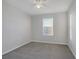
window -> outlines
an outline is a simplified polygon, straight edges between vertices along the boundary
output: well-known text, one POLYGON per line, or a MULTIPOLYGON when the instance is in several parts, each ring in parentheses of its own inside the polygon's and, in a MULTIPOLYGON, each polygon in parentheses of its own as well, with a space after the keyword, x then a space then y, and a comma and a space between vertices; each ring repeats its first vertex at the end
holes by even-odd
POLYGON ((70 15, 70 41, 72 38, 72 15, 70 15))
POLYGON ((47 18, 43 18, 43 35, 52 36, 53 34, 53 17, 45 17, 47 18))

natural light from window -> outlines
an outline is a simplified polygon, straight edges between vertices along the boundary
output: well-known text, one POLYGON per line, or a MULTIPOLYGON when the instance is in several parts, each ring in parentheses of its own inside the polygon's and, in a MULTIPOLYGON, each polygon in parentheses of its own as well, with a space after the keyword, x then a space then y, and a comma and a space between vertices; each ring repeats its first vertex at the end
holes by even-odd
POLYGON ((53 34, 53 17, 47 17, 43 18, 43 35, 52 36, 53 34))
POLYGON ((72 40, 72 15, 70 15, 70 40, 72 40))

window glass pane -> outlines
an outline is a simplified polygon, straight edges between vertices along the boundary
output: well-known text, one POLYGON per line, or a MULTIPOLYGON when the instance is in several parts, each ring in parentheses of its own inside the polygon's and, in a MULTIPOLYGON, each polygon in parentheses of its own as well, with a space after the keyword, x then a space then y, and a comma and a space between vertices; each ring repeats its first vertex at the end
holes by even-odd
POLYGON ((53 35, 53 17, 49 17, 51 18, 44 18, 43 21, 43 34, 46 35, 53 35))
POLYGON ((49 18, 44 18, 43 21, 43 26, 53 26, 53 17, 49 18))
POLYGON ((70 15, 70 40, 72 40, 72 15, 70 15))

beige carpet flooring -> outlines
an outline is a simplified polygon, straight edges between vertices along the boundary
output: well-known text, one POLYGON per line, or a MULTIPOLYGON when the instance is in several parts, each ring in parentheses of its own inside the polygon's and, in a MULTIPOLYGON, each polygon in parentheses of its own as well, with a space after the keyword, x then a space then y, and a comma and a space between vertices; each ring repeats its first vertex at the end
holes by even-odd
POLYGON ((19 48, 9 53, 2 56, 3 58, 1 59, 75 59, 73 55, 69 49, 66 45, 60 45, 54 44, 40 43, 39 43, 34 42, 30 43, 19 48))

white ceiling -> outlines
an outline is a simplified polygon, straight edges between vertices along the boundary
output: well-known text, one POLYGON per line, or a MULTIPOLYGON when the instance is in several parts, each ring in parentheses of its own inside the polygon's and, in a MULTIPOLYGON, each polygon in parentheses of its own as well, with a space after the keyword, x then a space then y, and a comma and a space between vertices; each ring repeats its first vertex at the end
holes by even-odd
POLYGON ((72 1, 73 0, 47 0, 46 5, 45 7, 38 9, 34 7, 33 2, 35 0, 7 0, 5 1, 12 5, 22 10, 23 11, 32 15, 41 14, 51 13, 62 12, 67 11, 72 1))

